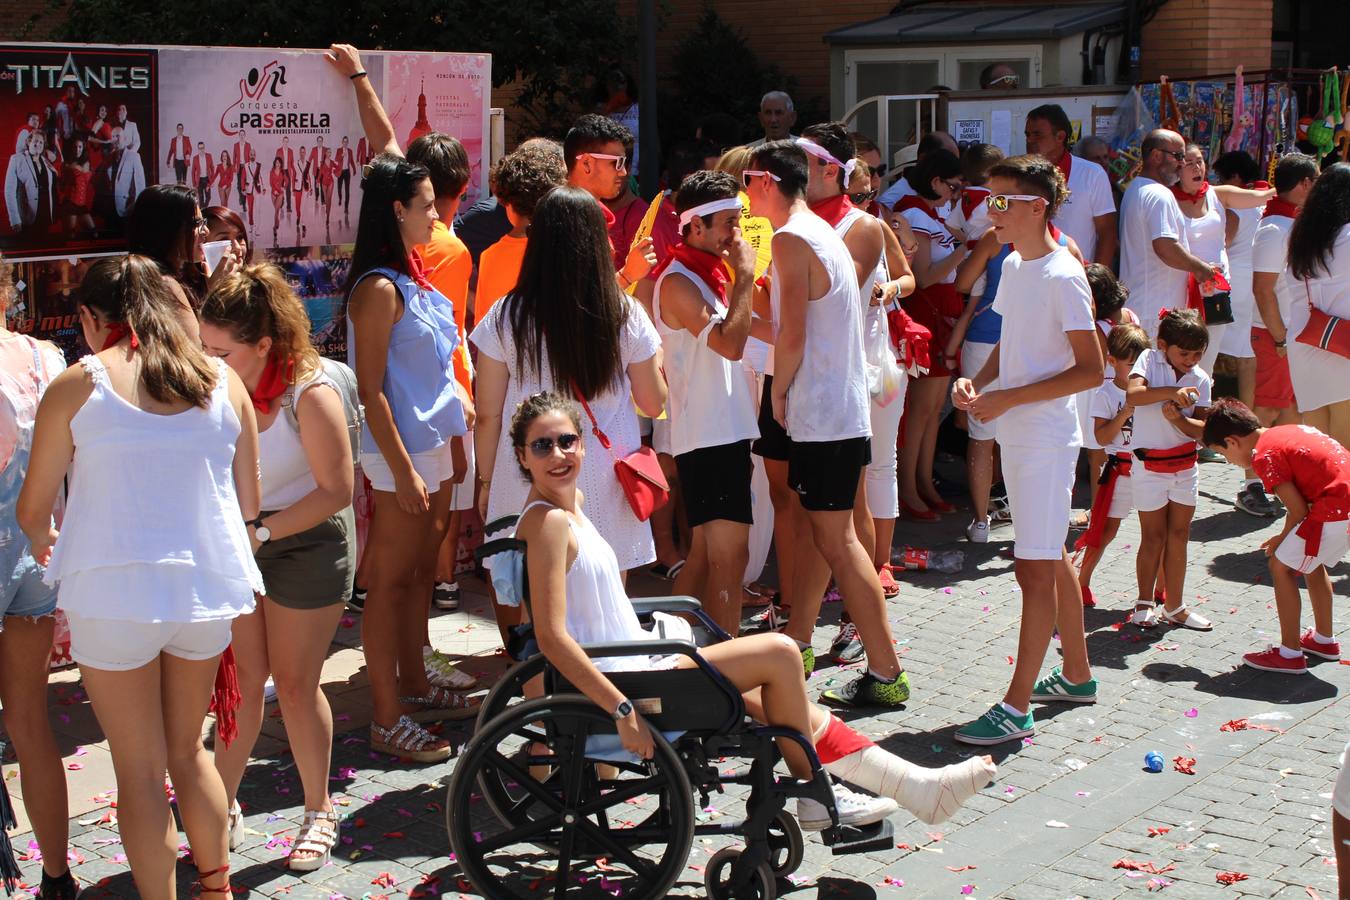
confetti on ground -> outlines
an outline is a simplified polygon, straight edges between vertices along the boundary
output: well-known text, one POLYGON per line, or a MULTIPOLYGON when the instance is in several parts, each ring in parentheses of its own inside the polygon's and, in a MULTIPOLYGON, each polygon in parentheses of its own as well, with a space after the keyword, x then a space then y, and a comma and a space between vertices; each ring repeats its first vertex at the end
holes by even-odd
POLYGON ((1220 726, 1220 731, 1225 732, 1236 732, 1250 729, 1267 731, 1279 734, 1284 734, 1285 730, 1277 727, 1260 723, 1252 723, 1246 717, 1242 718, 1231 720, 1220 726))
POLYGON ((1198 717, 1199 712, 1197 708, 1192 707, 1184 713, 1185 717, 1190 718, 1194 718, 1198 717))
POLYGON ((1045 823, 1046 827, 1055 828, 1066 828, 1070 827, 1067 823, 1056 820, 1050 820, 1045 823))
POLYGON ((962 866, 948 866, 945 868, 954 873, 958 873, 977 869, 977 865, 964 865, 962 866))
POLYGON ((1155 837, 1166 834, 1172 829, 1169 827, 1164 827, 1150 826, 1148 829, 1148 837, 1155 837))
POLYGON ((1247 880, 1249 875, 1245 873, 1232 871, 1220 872, 1216 874, 1216 881, 1221 884, 1228 885, 1247 880))
POLYGON ((387 872, 380 872, 370 883, 382 887, 393 887, 396 883, 394 876, 387 872))
POLYGON ((888 875, 884 877, 883 881, 878 883, 878 886, 890 886, 903 887, 906 883, 901 879, 888 875))
POLYGON ((1195 774, 1194 768, 1196 764, 1196 758, 1190 757, 1176 756, 1173 761, 1175 771, 1185 774, 1191 775, 1195 774))
POLYGON ((1314 888, 1310 886, 1305 886, 1305 891, 1312 900, 1322 900, 1322 899, 1318 891, 1314 888))
POLYGON ((1160 868, 1153 861, 1140 861, 1127 858, 1118 859, 1111 868, 1141 872, 1154 875, 1161 875, 1175 869, 1175 864, 1169 864, 1160 868))
POLYGON ((1150 892, 1159 891, 1172 885, 1172 881, 1162 878, 1151 878, 1146 883, 1146 887, 1150 892))
POLYGON ((973 884, 966 884, 961 887, 961 894, 965 895, 969 895, 973 894, 977 886, 973 884))

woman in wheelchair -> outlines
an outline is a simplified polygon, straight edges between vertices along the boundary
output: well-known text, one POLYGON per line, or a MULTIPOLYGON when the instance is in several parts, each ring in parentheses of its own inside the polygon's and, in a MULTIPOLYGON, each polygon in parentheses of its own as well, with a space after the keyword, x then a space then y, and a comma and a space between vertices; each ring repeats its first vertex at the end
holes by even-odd
MULTIPOLYGON (((514 535, 525 542, 534 636, 542 653, 562 676, 601 708, 614 714, 623 748, 647 760, 653 756, 653 739, 646 723, 605 674, 609 671, 693 668, 697 663, 685 656, 590 659, 581 648, 581 643, 651 639, 640 625, 620 579, 616 556, 582 512, 583 498, 576 484, 585 455, 579 409, 572 400, 548 391, 530 396, 517 407, 509 431, 520 468, 532 486, 514 535)), ((732 639, 699 649, 700 655, 743 693, 747 709, 756 720, 811 736, 822 766, 838 778, 880 795, 872 798, 835 784, 835 801, 842 825, 863 825, 880 821, 901 805, 927 824, 944 821, 993 778, 996 770, 990 755, 935 769, 916 766, 880 748, 832 714, 808 702, 799 651, 786 636, 770 633, 732 639)), ((830 824, 826 807, 811 798, 798 798, 797 818, 804 830, 822 830, 830 824)), ((779 740, 784 761, 795 778, 810 779, 811 767, 799 745, 779 740)))

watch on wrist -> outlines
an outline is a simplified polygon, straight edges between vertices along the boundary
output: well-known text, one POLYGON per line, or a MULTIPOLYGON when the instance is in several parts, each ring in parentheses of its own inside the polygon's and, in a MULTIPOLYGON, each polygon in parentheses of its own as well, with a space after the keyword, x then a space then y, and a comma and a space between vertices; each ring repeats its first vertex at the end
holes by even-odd
POLYGON ((258 517, 245 524, 253 526, 255 536, 260 543, 265 544, 271 540, 271 533, 269 528, 262 524, 263 518, 260 514, 258 517))
POLYGON ((627 698, 623 698, 616 707, 613 713, 613 717, 615 721, 620 721, 627 718, 633 711, 633 705, 627 698))

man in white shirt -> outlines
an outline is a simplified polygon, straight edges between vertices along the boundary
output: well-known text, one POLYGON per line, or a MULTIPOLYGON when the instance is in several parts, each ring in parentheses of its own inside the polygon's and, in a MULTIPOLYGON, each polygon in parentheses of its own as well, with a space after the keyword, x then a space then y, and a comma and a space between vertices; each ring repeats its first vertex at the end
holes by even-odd
POLYGON ((792 99, 785 91, 770 91, 763 96, 758 117, 764 132, 764 136, 750 143, 750 148, 758 147, 769 141, 795 138, 791 131, 797 117, 792 99))
MULTIPOLYGON (((133 154, 139 154, 141 143, 138 126, 128 119, 128 110, 126 104, 120 104, 117 108, 115 126, 122 128, 122 137, 121 146, 133 154)), ((141 168, 142 180, 144 179, 144 169, 143 164, 141 168)))
POLYGON ((1178 181, 1186 143, 1179 134, 1160 128, 1150 133, 1140 146, 1141 172, 1130 183, 1121 204, 1121 280, 1131 292, 1126 306, 1135 312, 1151 339, 1156 338, 1159 311, 1186 305, 1188 275, 1193 275, 1201 283, 1212 279, 1219 270, 1189 252, 1184 218, 1170 187, 1178 181))
POLYGON ((1112 266, 1118 245, 1116 208, 1109 178, 1102 167, 1088 160, 1074 157, 1069 148, 1072 126, 1065 111, 1058 104, 1045 104, 1028 111, 1025 124, 1027 152, 1041 155, 1057 166, 1064 176, 1070 194, 1055 217, 1055 224, 1077 243, 1084 259, 1112 266))

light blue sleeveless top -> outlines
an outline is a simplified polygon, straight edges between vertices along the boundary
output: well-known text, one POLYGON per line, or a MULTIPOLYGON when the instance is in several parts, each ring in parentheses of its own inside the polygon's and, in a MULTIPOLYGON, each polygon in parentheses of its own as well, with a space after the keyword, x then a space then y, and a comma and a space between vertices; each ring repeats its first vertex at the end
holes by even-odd
MULTIPOLYGON (((452 357, 459 340, 451 302, 437 291, 422 288, 407 274, 385 267, 373 269, 362 277, 382 274, 396 286, 404 303, 404 313, 391 330, 383 386, 400 437, 409 455, 430 451, 467 432, 464 410, 455 388, 452 357)), ((356 332, 348 315, 348 364, 356 370, 356 332)), ((363 446, 373 450, 376 446, 368 426, 363 426, 363 446)))

